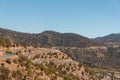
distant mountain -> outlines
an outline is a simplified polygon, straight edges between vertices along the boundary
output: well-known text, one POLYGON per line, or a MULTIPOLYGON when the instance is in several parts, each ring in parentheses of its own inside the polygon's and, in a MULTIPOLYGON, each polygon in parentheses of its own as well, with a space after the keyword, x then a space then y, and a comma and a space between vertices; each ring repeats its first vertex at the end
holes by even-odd
POLYGON ((102 37, 95 38, 94 40, 100 42, 109 42, 107 41, 114 42, 120 42, 120 33, 116 34, 112 34, 102 37))
POLYGON ((14 43, 22 45, 27 45, 36 47, 40 46, 38 47, 85 47, 97 45, 100 45, 87 38, 77 34, 71 33, 61 33, 53 31, 45 31, 41 33, 37 34, 33 34, 27 33, 18 32, 10 30, 0 28, 0 36, 4 38, 7 43, 8 43, 9 41, 9 45, 7 44, 5 45, 9 46, 12 45, 14 43))

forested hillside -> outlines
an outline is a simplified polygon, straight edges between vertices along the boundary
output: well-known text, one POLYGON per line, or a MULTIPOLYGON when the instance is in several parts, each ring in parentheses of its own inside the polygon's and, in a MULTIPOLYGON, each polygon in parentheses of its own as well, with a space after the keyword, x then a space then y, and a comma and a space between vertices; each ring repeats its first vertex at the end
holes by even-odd
POLYGON ((102 37, 95 38, 94 40, 100 42, 109 42, 107 41, 116 42, 120 42, 120 33, 116 34, 112 34, 102 37))
POLYGON ((10 30, 8 30, 0 28, 0 34, 2 38, 10 42, 10 43, 12 43, 7 46, 12 46, 10 45, 14 43, 16 44, 25 45, 37 47, 85 47, 98 45, 100 44, 96 43, 89 39, 80 35, 72 33, 61 33, 53 31, 45 31, 41 33, 37 34, 23 33, 10 30))

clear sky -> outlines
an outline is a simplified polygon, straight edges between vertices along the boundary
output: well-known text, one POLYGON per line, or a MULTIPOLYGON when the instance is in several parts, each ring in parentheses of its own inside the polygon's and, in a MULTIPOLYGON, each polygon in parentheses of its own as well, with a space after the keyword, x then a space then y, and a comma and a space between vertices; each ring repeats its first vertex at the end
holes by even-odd
POLYGON ((120 0, 0 0, 0 27, 14 30, 23 32, 38 33, 39 33, 46 30, 52 30, 60 32, 70 32, 79 34, 87 37, 92 38, 99 36, 103 36, 112 33, 120 33, 120 0))

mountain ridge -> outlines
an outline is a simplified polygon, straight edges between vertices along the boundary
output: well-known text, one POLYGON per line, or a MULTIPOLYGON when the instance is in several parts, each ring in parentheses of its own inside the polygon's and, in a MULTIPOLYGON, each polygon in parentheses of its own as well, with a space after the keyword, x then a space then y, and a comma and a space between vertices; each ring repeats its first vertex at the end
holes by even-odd
POLYGON ((17 44, 32 46, 31 45, 35 47, 55 47, 53 46, 58 47, 58 46, 71 47, 85 47, 89 46, 98 45, 98 44, 86 37, 73 33, 61 33, 54 31, 50 31, 48 30, 41 33, 36 34, 34 33, 30 34, 32 33, 24 33, 11 30, 0 28, 0 34, 3 36, 8 40, 11 40, 9 41, 17 44))
POLYGON ((120 33, 114 33, 101 37, 99 37, 92 39, 98 42, 106 42, 110 41, 111 42, 120 42, 120 33))

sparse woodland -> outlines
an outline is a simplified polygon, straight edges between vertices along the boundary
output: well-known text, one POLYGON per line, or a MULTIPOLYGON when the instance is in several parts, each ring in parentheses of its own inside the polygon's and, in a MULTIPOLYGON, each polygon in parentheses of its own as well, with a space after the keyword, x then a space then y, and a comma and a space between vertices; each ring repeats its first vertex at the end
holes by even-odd
POLYGON ((0 58, 0 80, 119 80, 120 78, 120 70, 119 72, 120 66, 120 47, 106 46, 100 43, 95 42, 85 37, 76 34, 70 33, 61 33, 50 31, 46 31, 42 33, 38 34, 33 34, 17 32, 9 30, 4 29, 0 29, 0 50, 3 54, 0 58))

